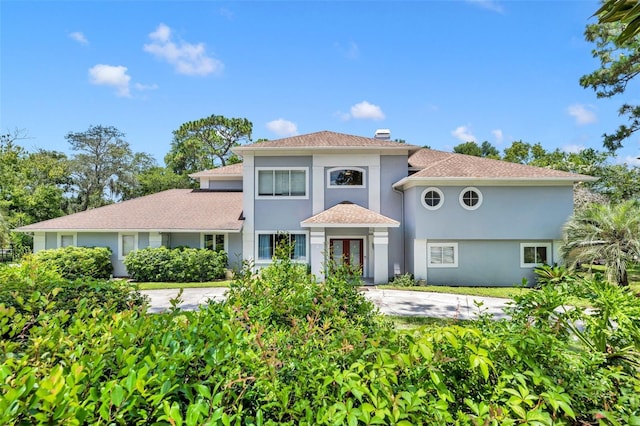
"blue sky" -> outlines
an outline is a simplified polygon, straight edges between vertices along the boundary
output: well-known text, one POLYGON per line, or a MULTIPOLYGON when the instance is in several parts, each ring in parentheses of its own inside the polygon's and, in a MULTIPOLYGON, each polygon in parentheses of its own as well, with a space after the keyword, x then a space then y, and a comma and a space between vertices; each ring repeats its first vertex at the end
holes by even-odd
MULTIPOLYGON (((87 130, 90 125, 114 126, 123 132, 134 151, 150 152, 161 164, 170 147, 173 132, 184 122, 214 115, 248 118, 254 124, 253 139, 270 139, 327 130, 372 137, 377 128, 391 128, 392 138, 447 151, 464 140, 489 141, 501 150, 516 140, 541 144, 547 149, 577 150, 586 147, 602 148, 602 133, 613 131, 621 122, 616 110, 624 101, 637 102, 638 80, 630 85, 625 94, 610 100, 599 100, 592 91, 579 87, 578 79, 598 66, 582 33, 598 5, 597 1, 311 1, 247 1, 231 2, 197 1, 4 1, 0 2, 0 130, 25 129, 30 138, 21 142, 28 149, 42 148, 70 152, 65 134, 87 130)), ((640 135, 633 135, 617 158, 640 164, 640 135)))

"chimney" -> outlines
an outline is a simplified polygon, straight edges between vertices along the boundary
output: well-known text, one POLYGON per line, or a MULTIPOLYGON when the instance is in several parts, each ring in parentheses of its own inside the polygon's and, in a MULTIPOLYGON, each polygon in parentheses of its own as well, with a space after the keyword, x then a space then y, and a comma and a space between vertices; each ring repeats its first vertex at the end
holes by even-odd
POLYGON ((390 131, 390 129, 377 129, 375 132, 374 138, 380 140, 390 140, 391 136, 390 131))

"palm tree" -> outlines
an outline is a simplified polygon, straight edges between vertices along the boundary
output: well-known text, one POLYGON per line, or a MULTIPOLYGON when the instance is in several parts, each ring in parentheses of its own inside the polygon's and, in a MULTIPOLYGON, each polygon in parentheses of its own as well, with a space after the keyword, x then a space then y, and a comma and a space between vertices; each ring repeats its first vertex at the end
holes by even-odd
POLYGON ((564 244, 560 250, 570 268, 575 268, 578 263, 593 263, 597 260, 603 261, 606 267, 607 279, 622 286, 628 286, 627 266, 640 260, 640 203, 634 199, 618 204, 593 204, 575 213, 564 226, 564 244))

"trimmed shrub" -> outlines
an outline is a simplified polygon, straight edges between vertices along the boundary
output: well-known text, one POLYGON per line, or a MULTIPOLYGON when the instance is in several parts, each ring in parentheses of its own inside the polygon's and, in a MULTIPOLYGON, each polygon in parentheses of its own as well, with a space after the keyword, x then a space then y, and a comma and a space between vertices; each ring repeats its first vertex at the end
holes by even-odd
POLYGON ((34 259, 42 263, 46 268, 50 268, 56 270, 65 278, 72 280, 84 278, 105 279, 110 278, 113 272, 113 267, 111 261, 111 250, 106 247, 66 247, 56 249, 44 250, 40 251, 33 255, 34 259))
POLYGON ((20 313, 36 316, 43 310, 51 312, 64 311, 73 315, 79 308, 80 304, 89 309, 106 309, 112 307, 118 311, 146 305, 146 297, 142 295, 133 287, 125 281, 111 281, 90 279, 76 280, 65 279, 57 270, 51 268, 46 262, 42 262, 34 256, 26 257, 19 266, 0 266, 0 304, 13 309, 20 313), (47 305, 40 304, 41 296, 47 298, 47 305))
POLYGON ((223 251, 218 252, 210 250, 189 248, 169 249, 165 247, 147 248, 129 253, 125 258, 124 263, 131 278, 139 282, 203 282, 224 278, 227 264, 227 254, 223 251))

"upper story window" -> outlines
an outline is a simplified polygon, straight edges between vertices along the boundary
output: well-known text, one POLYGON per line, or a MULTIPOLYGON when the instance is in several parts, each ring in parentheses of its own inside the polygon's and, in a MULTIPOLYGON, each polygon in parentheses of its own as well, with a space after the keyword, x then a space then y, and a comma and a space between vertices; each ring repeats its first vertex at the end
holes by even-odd
POLYGON ((440 208, 443 204, 444 200, 444 196, 443 192, 439 189, 434 187, 429 187, 422 192, 421 199, 422 204, 426 209, 431 210, 436 210, 440 208))
POLYGON ((257 197, 288 197, 307 198, 308 187, 307 168, 257 168, 257 197))
POLYGON ((328 187, 342 187, 361 188, 365 187, 365 171, 364 169, 352 167, 353 168, 332 168, 327 171, 328 177, 328 187))
POLYGON ((477 188, 471 187, 467 187, 462 190, 459 197, 459 201, 462 207, 467 210, 474 210, 480 207, 482 203, 483 199, 482 194, 477 188))

